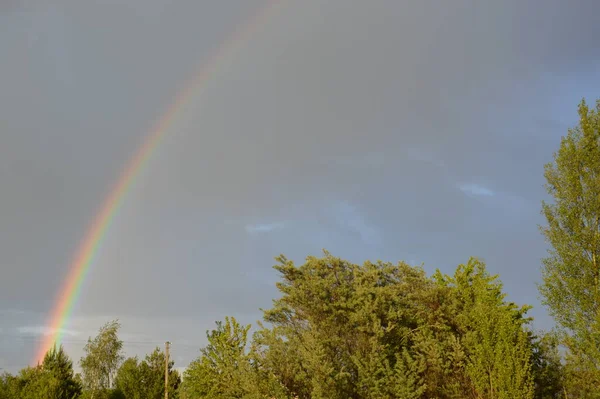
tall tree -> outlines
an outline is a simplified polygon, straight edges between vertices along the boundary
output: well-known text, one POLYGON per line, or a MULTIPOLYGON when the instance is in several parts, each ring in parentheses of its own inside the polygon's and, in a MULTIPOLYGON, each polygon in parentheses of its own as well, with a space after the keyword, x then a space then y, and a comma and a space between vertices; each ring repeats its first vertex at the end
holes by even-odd
POLYGON ((401 263, 397 265, 381 262, 374 263, 368 262, 360 266, 335 257, 326 252, 323 258, 308 257, 303 265, 298 267, 291 261, 282 256, 278 258, 279 263, 275 268, 283 278, 277 285, 283 296, 274 302, 274 308, 265 312, 265 320, 273 326, 273 331, 261 331, 257 338, 262 345, 265 361, 273 370, 289 393, 304 398, 373 398, 384 397, 419 398, 424 389, 421 373, 424 365, 415 359, 409 348, 414 341, 410 333, 419 327, 422 303, 419 299, 433 283, 426 278, 424 270, 401 263))
MULTIPOLYGON (((164 390, 165 356, 164 352, 160 348, 156 348, 152 353, 146 356, 145 360, 140 363, 140 373, 142 377, 143 383, 148 390, 144 397, 150 399, 162 399, 164 396, 164 390)), ((170 359, 168 366, 168 380, 169 398, 176 399, 178 391, 177 390, 180 384, 181 380, 179 373, 173 369, 174 361, 170 359)))
POLYGON ((570 370, 574 376, 580 375, 580 384, 588 385, 600 396, 600 115, 600 101, 596 102, 596 108, 591 110, 583 100, 578 107, 579 124, 563 137, 552 162, 545 166, 546 189, 553 199, 553 203, 543 202, 542 208, 548 224, 540 229, 551 246, 548 257, 543 260, 543 281, 539 288, 545 304, 554 318, 562 336, 562 344, 569 349, 570 370))
POLYGON ((208 398, 212 399, 241 398, 251 397, 256 388, 252 383, 250 359, 246 352, 248 333, 250 326, 241 326, 234 317, 226 317, 225 323, 217 322, 217 328, 207 333, 208 345, 201 349, 201 356, 190 364, 184 375, 186 394, 190 397, 208 398))
POLYGON ((73 363, 66 353, 61 345, 58 347, 54 346, 51 350, 46 353, 42 363, 42 368, 43 372, 48 373, 57 380, 56 391, 52 397, 58 399, 72 399, 78 397, 81 392, 82 388, 79 382, 76 380, 73 368, 73 363))
MULTIPOLYGON (((119 393, 126 399, 160 399, 164 398, 164 378, 165 356, 160 348, 156 348, 151 354, 146 356, 145 360, 139 362, 137 357, 129 358, 125 360, 117 372, 115 379, 115 385, 119 393)), ((181 380, 179 373, 173 369, 174 362, 170 361, 168 366, 169 370, 169 398, 178 399, 178 390, 181 380)))
POLYGON ((565 385, 564 365, 559 350, 558 337, 553 333, 542 333, 536 335, 532 335, 532 346, 533 350, 532 359, 532 368, 535 385, 535 393, 534 397, 537 399, 566 399, 564 395, 565 385))
POLYGON ((125 360, 117 371, 115 378, 115 386, 121 396, 127 399, 146 399, 146 388, 139 365, 138 358, 136 357, 132 357, 125 360))
POLYGON ((532 353, 530 333, 526 327, 530 319, 524 317, 530 306, 517 307, 514 303, 506 302, 501 283, 497 281, 497 276, 489 275, 483 262, 472 258, 467 264, 458 267, 453 278, 448 280, 455 286, 455 293, 461 300, 457 302, 461 308, 458 317, 463 330, 461 339, 467 354, 465 371, 472 383, 478 398, 519 399, 532 399, 534 395, 534 380, 532 370, 532 353))
POLYGON ((115 319, 101 327, 97 336, 93 339, 89 338, 84 350, 85 354, 80 361, 80 365, 82 370, 84 387, 89 391, 92 398, 99 392, 112 388, 114 375, 123 359, 122 351, 123 343, 118 337, 118 331, 120 327, 120 323, 115 319))

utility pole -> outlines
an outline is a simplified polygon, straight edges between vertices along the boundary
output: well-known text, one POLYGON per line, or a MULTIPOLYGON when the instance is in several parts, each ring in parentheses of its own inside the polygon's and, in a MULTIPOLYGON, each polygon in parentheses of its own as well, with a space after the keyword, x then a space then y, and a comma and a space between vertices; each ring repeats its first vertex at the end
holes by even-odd
POLYGON ((165 399, 168 399, 168 379, 169 375, 168 371, 169 361, 169 350, 170 342, 166 341, 168 342, 165 342, 165 399))

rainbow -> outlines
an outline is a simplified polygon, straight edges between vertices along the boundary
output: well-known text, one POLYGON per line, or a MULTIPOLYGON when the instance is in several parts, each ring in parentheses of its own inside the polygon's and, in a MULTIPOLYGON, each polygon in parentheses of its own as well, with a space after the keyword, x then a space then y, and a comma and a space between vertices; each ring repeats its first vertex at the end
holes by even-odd
POLYGON ((47 351, 55 345, 60 345, 62 341, 64 328, 70 319, 74 306, 81 294, 81 288, 105 237, 112 223, 138 176, 159 146, 169 127, 174 122, 181 112, 183 107, 220 68, 221 64, 237 49, 243 45, 249 38, 251 34, 269 18, 283 1, 275 0, 270 0, 263 8, 221 45, 216 53, 179 95, 148 136, 133 156, 93 220, 69 267, 69 271, 64 283, 60 289, 58 297, 52 309, 48 325, 50 329, 36 353, 35 363, 41 362, 47 351))

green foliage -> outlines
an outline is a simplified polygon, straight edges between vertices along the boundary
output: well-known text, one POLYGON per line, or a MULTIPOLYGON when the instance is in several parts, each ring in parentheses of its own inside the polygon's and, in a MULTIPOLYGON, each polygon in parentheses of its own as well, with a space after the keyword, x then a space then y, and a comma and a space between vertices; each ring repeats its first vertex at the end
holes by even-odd
MULTIPOLYGON (((115 384, 117 391, 127 399, 160 399, 164 398, 164 379, 165 355, 158 347, 149 355, 145 359, 139 363, 137 358, 129 358, 123 362, 116 375, 115 380, 115 384)), ((178 399, 178 390, 181 380, 178 372, 173 370, 174 362, 170 360, 169 365, 169 398, 178 399)))
POLYGON ((12 390, 12 394, 14 398, 25 399, 44 398, 55 399, 72 398, 65 395, 66 394, 62 389, 62 381, 50 372, 44 371, 41 365, 34 367, 29 367, 22 370, 16 378, 12 390))
POLYGON ((10 375, 6 372, 0 379, 0 399, 20 399, 20 387, 18 383, 18 377, 10 375))
MULTIPOLYGON (((410 399, 528 399, 596 398, 595 377, 584 357, 571 350, 565 367, 558 352, 558 336, 554 334, 534 334, 529 327, 528 306, 520 307, 508 301, 497 276, 490 275, 481 261, 473 259, 458 267, 452 276, 437 271, 429 278, 422 268, 401 263, 369 262, 358 265, 325 253, 322 258, 310 257, 299 267, 281 255, 275 268, 282 278, 277 285, 281 295, 264 314, 264 319, 249 341, 250 326, 240 325, 236 319, 227 317, 207 333, 208 343, 185 371, 183 382, 169 361, 169 398, 244 399, 374 399, 387 398, 410 399)), ((164 397, 164 354, 158 347, 141 361, 135 356, 122 362, 122 342, 118 337, 119 322, 111 322, 101 328, 97 337, 88 340, 81 363, 82 375, 74 375, 71 362, 60 347, 49 352, 40 366, 23 369, 18 376, 4 375, 0 380, 0 399, 50 398, 55 399, 160 399, 164 397)))
POLYGON ((42 364, 35 367, 29 367, 22 369, 17 376, 3 375, 0 381, 0 399, 31 399, 36 398, 59 399, 71 399, 78 398, 81 392, 81 387, 74 375, 72 362, 68 357, 62 347, 57 348, 55 347, 46 354, 42 364))
POLYGON ((534 346, 525 315, 529 308, 506 303, 501 284, 488 274, 482 262, 472 259, 465 265, 460 265, 453 277, 438 272, 429 279, 422 269, 401 263, 367 262, 361 266, 334 257, 326 252, 323 258, 308 257, 304 265, 297 267, 282 255, 276 267, 283 279, 277 286, 282 294, 272 309, 265 311, 265 320, 272 328, 261 327, 254 337, 255 351, 263 367, 271 371, 289 396, 295 395, 301 398, 494 398, 529 399, 535 397, 536 373, 546 372, 545 365, 541 360, 534 370, 534 346))
MULTIPOLYGON (((384 262, 373 263, 367 262, 363 268, 325 253, 324 259, 309 257, 304 265, 298 268, 283 256, 278 259, 280 263, 276 268, 282 276, 282 281, 277 285, 283 296, 274 302, 274 308, 265 312, 265 320, 273 325, 273 334, 259 334, 263 347, 288 345, 286 352, 294 355, 293 363, 301 370, 287 387, 289 392, 303 397, 324 398, 372 397, 386 396, 396 389, 389 381, 414 381, 415 393, 422 389, 419 379, 414 377, 414 370, 418 368, 408 353, 398 357, 398 349, 410 342, 409 332, 418 326, 419 303, 413 299, 421 294, 420 289, 429 284, 422 270, 403 264, 396 266, 384 262)), ((293 373, 283 370, 287 376, 293 373)))
POLYGON ((540 290, 544 300, 555 320, 562 336, 560 341, 569 351, 569 374, 578 380, 578 384, 588 385, 595 390, 600 386, 600 144, 600 101, 591 110, 583 100, 579 106, 579 125, 569 131, 567 136, 562 138, 559 149, 554 155, 554 160, 545 166, 546 189, 553 199, 553 204, 543 202, 543 212, 549 224, 541 229, 551 247, 548 257, 544 259, 543 280, 540 290))
POLYGON ((31 367, 21 370, 19 377, 20 393, 20 399, 31 399, 44 397, 45 398, 57 397, 60 381, 55 378, 50 374, 44 372, 41 366, 31 367))
POLYGON ((530 345, 529 331, 525 328, 529 320, 524 317, 529 308, 525 306, 520 308, 512 303, 506 303, 501 284, 496 282, 497 276, 489 276, 482 262, 472 259, 465 265, 460 265, 453 278, 447 280, 450 286, 454 286, 460 309, 457 318, 464 332, 461 340, 467 355, 465 370, 473 385, 477 396, 502 399, 533 399, 534 389, 533 375, 531 371, 532 363, 532 349, 530 345))
POLYGON ((85 390, 79 398, 80 399, 128 399, 122 395, 121 392, 115 389, 107 389, 101 388, 103 389, 89 390, 85 390))
POLYGON ((85 388, 93 393, 100 392, 104 392, 112 388, 114 375, 123 359, 122 352, 123 343, 118 337, 118 331, 121 325, 116 321, 111 321, 101 327, 98 334, 93 340, 89 338, 87 343, 84 348, 85 356, 81 358, 80 362, 83 378, 83 384, 85 388))
POLYGON ((225 323, 217 322, 217 328, 207 333, 208 345, 201 349, 201 356, 190 364, 184 375, 185 394, 190 397, 207 398, 250 398, 255 394, 256 388, 251 373, 251 365, 250 356, 246 353, 247 339, 250 326, 241 326, 234 317, 226 318, 225 323))
MULTIPOLYGON (((117 335, 119 326, 118 322, 109 322, 101 328, 97 337, 89 340, 85 348, 86 355, 81 360, 83 376, 74 373, 72 362, 61 347, 50 350, 40 365, 23 369, 16 377, 5 373, 0 379, 0 399, 150 399, 164 399, 164 378, 165 356, 158 347, 141 362, 134 358, 127 359, 118 370, 114 379, 115 367, 121 363, 122 342, 117 335)), ((174 361, 169 361, 169 399, 179 399, 179 387, 181 380, 179 373, 173 369, 174 361)))
MULTIPOLYGON (((156 348, 151 354, 146 356, 145 360, 141 362, 140 367, 144 385, 148 387, 147 394, 143 397, 150 399, 159 399, 164 397, 164 381, 165 363, 166 361, 164 352, 161 351, 160 348, 156 348)), ((177 399, 177 389, 181 382, 181 378, 179 374, 175 369, 173 371, 174 361, 170 360, 168 365, 169 379, 169 398, 177 399)))
POLYGON ((146 392, 145 393, 146 388, 143 383, 143 377, 139 365, 137 357, 129 358, 124 361, 117 372, 115 379, 115 385, 117 390, 121 393, 124 398, 131 399, 144 399, 146 392))
POLYGON ((56 386, 55 393, 47 398, 66 399, 70 399, 77 398, 80 394, 82 390, 81 384, 75 377, 72 360, 66 355, 62 346, 58 347, 54 346, 51 350, 47 352, 42 363, 42 371, 49 374, 56 380, 56 386))
POLYGON ((20 393, 19 392, 19 384, 17 378, 7 373, 3 373, 0 377, 0 399, 6 399, 19 398, 20 393))
POLYGON ((535 399, 552 399, 565 398, 563 397, 565 379, 564 374, 564 369, 558 349, 558 337, 552 333, 543 334, 543 333, 538 336, 532 336, 531 340, 533 349, 532 366, 535 382, 535 399))

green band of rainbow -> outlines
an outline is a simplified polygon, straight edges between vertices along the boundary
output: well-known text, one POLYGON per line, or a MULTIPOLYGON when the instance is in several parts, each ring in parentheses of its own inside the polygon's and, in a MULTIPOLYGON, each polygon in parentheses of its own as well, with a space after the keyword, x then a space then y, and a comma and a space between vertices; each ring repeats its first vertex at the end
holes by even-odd
POLYGON ((100 211, 95 217, 69 268, 68 275, 60 289, 59 294, 52 311, 49 324, 51 333, 46 335, 36 354, 34 362, 41 362, 47 351, 55 345, 60 345, 63 338, 63 330, 70 319, 74 307, 81 293, 81 287, 108 231, 121 206, 139 174, 158 147, 163 138, 183 107, 193 96, 197 96, 204 83, 218 71, 222 63, 237 49, 249 40, 252 33, 268 19, 283 1, 271 0, 252 18, 232 35, 230 39, 220 46, 218 51, 202 69, 195 78, 177 98, 146 139, 129 162, 125 170, 103 204, 100 211))

